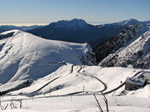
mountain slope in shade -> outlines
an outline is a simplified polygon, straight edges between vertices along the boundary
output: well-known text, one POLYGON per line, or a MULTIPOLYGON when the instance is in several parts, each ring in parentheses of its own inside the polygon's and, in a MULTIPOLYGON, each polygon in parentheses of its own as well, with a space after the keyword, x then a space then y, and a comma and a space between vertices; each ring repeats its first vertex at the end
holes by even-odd
POLYGON ((93 56, 91 59, 90 57, 94 55, 90 47, 86 44, 67 43, 67 42, 56 41, 43 39, 28 33, 26 33, 22 31, 17 30, 13 30, 11 31, 5 32, 0 34, 1 39, 0 42, 0 83, 12 82, 12 81, 28 79, 33 79, 33 80, 47 75, 54 71, 58 68, 64 63, 65 64, 63 61, 70 63, 77 64, 92 64, 92 60, 94 62, 93 56))
POLYGON ((95 54, 96 52, 97 62, 99 62, 110 54, 113 53, 123 47, 127 46, 130 42, 134 40, 141 34, 146 31, 147 27, 146 29, 142 24, 137 24, 135 25, 130 25, 124 28, 121 32, 121 33, 115 36, 114 36, 101 44, 94 48, 95 54))
POLYGON ((28 30, 32 30, 33 29, 43 27, 41 26, 36 25, 30 26, 19 26, 7 25, 3 25, 1 26, 0 27, 0 33, 7 31, 16 29, 24 31, 28 30))
POLYGON ((119 50, 112 54, 108 55, 109 56, 105 58, 105 59, 101 61, 99 65, 104 66, 132 66, 138 68, 150 68, 150 60, 149 62, 150 58, 150 30, 149 30, 144 33, 138 38, 133 42, 126 47, 121 49, 122 50, 119 50))
POLYGON ((132 19, 120 22, 110 24, 98 25, 92 25, 85 22, 84 20, 80 19, 75 19, 68 21, 69 20, 64 20, 52 23, 46 26, 41 28, 37 28, 32 30, 29 30, 27 31, 35 35, 40 36, 47 39, 60 40, 71 42, 84 43, 89 43, 92 47, 96 47, 99 44, 110 38, 115 35, 119 34, 124 27, 130 24, 135 24, 139 23, 139 21, 132 19))

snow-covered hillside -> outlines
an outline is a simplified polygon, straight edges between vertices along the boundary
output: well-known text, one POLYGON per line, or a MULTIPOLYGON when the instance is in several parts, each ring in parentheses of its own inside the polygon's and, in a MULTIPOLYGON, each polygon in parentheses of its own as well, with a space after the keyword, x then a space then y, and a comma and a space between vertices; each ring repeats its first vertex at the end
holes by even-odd
MULTIPOLYGON (((86 112, 97 112, 98 110, 93 94, 97 94, 96 95, 104 111, 106 110, 104 101, 103 96, 99 93, 103 92, 106 96, 108 100, 109 108, 110 112, 148 112, 150 111, 149 107, 150 99, 149 101, 150 93, 150 85, 146 85, 146 86, 137 90, 129 91, 125 90, 124 80, 125 82, 126 78, 134 76, 138 73, 139 75, 144 74, 150 75, 150 70, 145 70, 130 68, 115 67, 105 68, 99 66, 95 66, 75 65, 67 63, 67 65, 62 66, 54 72, 44 77, 34 81, 31 86, 18 90, 9 93, 1 99, 2 101, 1 105, 5 105, 13 100, 17 100, 16 102, 14 101, 17 105, 18 109, 11 109, 9 105, 5 112, 22 112, 26 111, 33 112, 50 112, 48 111, 55 112, 73 112, 77 111, 86 112), (21 101, 18 99, 21 99, 23 103, 23 108, 19 109, 19 104, 17 101, 21 101), (116 90, 114 89, 120 87, 116 90)), ((0 89, 2 90, 10 88, 9 82, 6 84, 1 86, 0 89)))
POLYGON ((33 80, 47 75, 53 72, 61 66, 67 62, 67 63, 80 64, 91 64, 95 61, 93 56, 92 58, 90 57, 94 55, 90 47, 86 44, 80 44, 63 42, 59 41, 47 40, 22 31, 17 30, 13 30, 11 31, 5 32, 0 34, 0 39, 1 37, 0 44, 0 84, 21 80, 33 80))
MULTIPOLYGON (((110 68, 105 68, 97 66, 93 66, 77 65, 68 64, 61 67, 56 71, 46 76, 35 81, 34 82, 32 85, 26 88, 15 91, 8 94, 15 95, 21 94, 29 96, 36 95, 44 94, 57 95, 71 95, 79 93, 80 94, 90 94, 99 93, 101 92, 106 93, 114 89, 120 85, 125 81, 127 77, 131 77, 133 76, 140 71, 144 74, 146 72, 139 69, 129 68, 114 67, 110 68)), ((112 96, 117 95, 121 95, 123 90, 125 90, 125 86, 122 87, 116 91, 113 92, 113 91, 108 94, 112 96)), ((10 87, 6 84, 1 87, 1 90, 3 90, 10 87)), ((150 94, 149 93, 148 96, 144 96, 149 98, 150 94)))
POLYGON ((139 37, 134 41, 126 47, 120 49, 114 53, 111 54, 103 60, 101 61, 99 65, 106 66, 123 66, 125 67, 130 65, 131 66, 138 68, 150 68, 150 60, 149 62, 150 58, 150 30, 148 30, 139 37))
POLYGON ((115 36, 110 39, 109 39, 96 47, 94 50, 95 51, 98 63, 103 59, 108 56, 108 55, 113 53, 119 49, 126 46, 133 41, 140 35, 144 32, 145 32, 147 28, 146 28, 141 24, 137 24, 135 25, 130 25, 124 28, 121 32, 121 33, 115 36))
MULTIPOLYGON (((106 106, 104 102, 108 101, 109 112, 150 112, 150 70, 145 68, 150 68, 150 32, 148 22, 137 24, 138 20, 127 20, 111 26, 115 27, 117 24, 123 28, 125 24, 133 24, 126 27, 124 29, 121 33, 113 37, 99 46, 98 52, 101 51, 100 55, 104 58, 107 54, 108 56, 100 62, 100 66, 93 65, 96 63, 95 55, 88 44, 71 43, 67 42, 52 40, 47 40, 19 30, 8 31, 0 34, 0 111, 4 110, 7 112, 97 112, 98 110, 96 100, 94 96, 95 94, 104 112, 106 111, 106 106), (122 67, 108 67, 109 66, 124 66, 122 67), (101 67, 106 65, 107 67, 101 67)), ((75 19, 71 21, 60 21, 60 23, 54 23, 55 27, 62 29, 63 25, 69 29, 77 24, 77 27, 73 27, 74 31, 78 31, 79 27, 85 31, 84 26, 90 27, 85 21, 75 19)), ((104 25, 104 29, 111 28, 104 25)))

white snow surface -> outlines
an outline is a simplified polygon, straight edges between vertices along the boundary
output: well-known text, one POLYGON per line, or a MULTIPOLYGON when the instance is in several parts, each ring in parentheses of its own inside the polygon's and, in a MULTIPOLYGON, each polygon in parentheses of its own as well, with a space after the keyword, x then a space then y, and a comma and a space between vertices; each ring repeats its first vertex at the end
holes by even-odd
POLYGON ((100 62, 99 65, 102 65, 106 63, 110 63, 114 65, 112 66, 133 66, 137 68, 150 68, 150 60, 149 62, 150 54, 150 45, 149 47, 150 39, 150 30, 147 30, 147 31, 139 36, 136 40, 132 42, 128 45, 122 48, 121 48, 115 52, 109 55, 100 62))
MULTIPOLYGON (((135 75, 137 72, 142 71, 142 74, 149 74, 150 76, 150 72, 149 70, 145 70, 129 68, 115 67, 105 68, 97 66, 83 66, 82 64, 82 69, 79 73, 78 70, 80 69, 81 65, 74 66, 73 71, 74 72, 70 73, 72 66, 72 64, 68 64, 59 68, 59 69, 52 73, 48 75, 33 82, 31 86, 21 89, 17 91, 12 92, 9 94, 14 95, 22 94, 29 95, 38 95, 42 94, 59 95, 67 95, 71 93, 80 92, 82 92, 79 94, 84 94, 86 93, 90 94, 97 93, 105 88, 104 84, 103 84, 98 80, 95 78, 93 77, 96 77, 105 83, 106 87, 106 89, 104 92, 104 93, 114 89, 123 83, 128 78, 126 77, 131 77, 135 75), (55 80, 54 81, 55 78, 59 78, 55 80)), ((130 96, 130 95, 134 96, 150 98, 150 93, 147 91, 150 91, 150 85, 148 85, 143 88, 139 89, 135 91, 127 91, 123 92, 125 89, 125 85, 118 90, 108 94, 109 96, 124 95, 130 96)), ((1 90, 3 87, 2 85, 1 90)))
MULTIPOLYGON (((131 77, 140 72, 139 77, 140 74, 145 75, 150 75, 150 69, 140 69, 117 67, 107 67, 93 66, 83 65, 80 59, 86 56, 86 52, 91 50, 87 44, 79 44, 56 41, 46 40, 24 32, 16 30, 6 32, 2 34, 6 34, 14 32, 13 36, 11 37, 0 40, 0 84, 0 91, 7 91, 17 87, 28 80, 32 80, 34 82, 29 86, 18 90, 12 91, 3 96, 0 96, 1 106, 4 107, 8 104, 8 106, 4 112, 98 112, 97 104, 94 98, 93 94, 97 94, 96 95, 104 111, 106 111, 103 95, 102 97, 101 92, 106 93, 110 91, 123 84, 127 77, 131 77), (17 108, 11 110, 11 104, 12 100, 17 108), (63 62, 61 61, 66 61, 66 65, 58 64, 58 62, 63 62), (19 100, 22 99, 22 107, 20 110, 20 105, 19 100)), ((125 90, 125 84, 118 89, 105 95, 108 100, 109 108, 110 112, 150 112, 150 84, 148 84, 142 88, 136 90, 130 91, 125 90)))
MULTIPOLYGON (((62 88, 62 89, 52 91, 51 94, 55 95, 59 95, 70 94, 68 93, 83 91, 83 85, 87 92, 88 91, 93 91, 93 92, 102 90, 104 87, 102 83, 101 83, 97 80, 89 76, 85 76, 81 73, 79 73, 77 72, 80 67, 81 66, 75 66, 74 68, 74 72, 72 73, 70 73, 71 68, 71 64, 68 64, 68 65, 60 67, 57 71, 43 78, 41 78, 33 83, 32 85, 28 87, 12 93, 12 94, 27 93, 31 93, 36 90, 37 90, 50 81, 56 78, 57 77, 61 77, 59 78, 38 92, 38 93, 42 94, 49 93, 51 88, 52 89, 60 85, 64 86, 62 88), (98 85, 100 86, 95 86, 98 85)), ((92 67, 88 66, 84 66, 83 71, 88 75, 96 76, 97 77, 104 81, 107 85, 108 81, 109 83, 107 90, 111 90, 114 87, 120 84, 120 81, 124 81, 126 78, 126 77, 131 75, 131 77, 134 73, 133 69, 126 71, 126 69, 120 68, 103 68, 95 66, 92 67), (114 80, 111 79, 114 78, 114 80), (118 80, 115 80, 116 79, 118 80)))
MULTIPOLYGON (((72 74, 70 72, 73 64, 68 64, 61 67, 56 71, 48 75, 33 82, 33 84, 29 87, 12 92, 1 98, 2 102, 2 106, 10 103, 12 98, 17 99, 22 99, 23 104, 23 108, 19 110, 19 104, 17 101, 18 109, 11 109, 9 106, 6 112, 43 112, 79 112, 77 111, 86 112, 95 112, 99 111, 96 106, 96 102, 93 95, 95 93, 104 111, 106 111, 105 104, 103 98, 99 91, 104 89, 104 85, 100 82, 94 78, 87 75, 94 76, 102 80, 106 84, 107 88, 104 92, 106 92, 115 88, 119 85, 127 79, 125 78, 134 76, 137 72, 142 71, 142 74, 149 74, 150 70, 145 70, 129 68, 116 67, 104 68, 97 66, 84 66, 80 72, 77 71, 80 69, 81 65, 74 66, 72 74), (44 85, 57 77, 59 78, 40 89, 44 85), (67 95, 70 93, 78 92, 83 91, 79 94, 73 95, 67 95), (58 84, 60 88, 58 90, 53 88, 58 87, 58 84), (33 91, 37 91, 34 94, 33 91), (19 95, 21 92, 21 96, 19 95)), ((109 108, 110 112, 149 112, 150 110, 149 106, 150 102, 150 85, 148 85, 143 88, 133 91, 124 91, 125 88, 124 86, 117 90, 105 96, 108 100, 109 108)))
POLYGON ((81 64, 83 63, 79 60, 82 58, 86 57, 86 52, 91 51, 91 48, 86 44, 69 43, 65 42, 50 40, 43 39, 41 38, 25 32, 17 30, 11 30, 13 31, 9 31, 2 33, 2 35, 6 35, 9 33, 14 32, 13 36, 0 40, 0 84, 6 83, 7 82, 11 82, 19 80, 31 79, 33 80, 47 75, 53 72, 61 66, 63 65, 58 62, 66 61, 65 62, 76 64, 81 64))

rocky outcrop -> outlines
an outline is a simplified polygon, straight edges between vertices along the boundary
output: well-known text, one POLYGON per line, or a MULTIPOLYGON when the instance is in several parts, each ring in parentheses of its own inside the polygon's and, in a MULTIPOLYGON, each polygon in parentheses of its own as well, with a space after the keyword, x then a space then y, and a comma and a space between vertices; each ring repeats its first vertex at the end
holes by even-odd
POLYGON ((109 39, 98 46, 94 49, 95 53, 96 53, 97 61, 98 63, 110 54, 114 53, 115 52, 121 48, 126 46, 127 45, 132 41, 136 39, 139 34, 143 31, 143 25, 142 25, 139 23, 135 25, 130 25, 126 27, 122 30, 122 32, 115 36, 109 39))
POLYGON ((100 66, 110 67, 111 66, 119 66, 126 67, 131 66, 137 68, 142 68, 146 69, 148 68, 149 70, 150 66, 150 31, 148 30, 133 42, 126 47, 123 48, 108 56, 99 63, 100 66))

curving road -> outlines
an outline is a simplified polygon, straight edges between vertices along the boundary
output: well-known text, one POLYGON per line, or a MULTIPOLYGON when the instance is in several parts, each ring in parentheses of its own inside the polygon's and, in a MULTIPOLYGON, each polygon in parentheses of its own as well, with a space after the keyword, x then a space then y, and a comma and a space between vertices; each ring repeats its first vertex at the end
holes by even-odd
MULTIPOLYGON (((83 69, 81 65, 78 71, 78 73, 79 73, 85 76, 90 76, 88 77, 94 78, 104 85, 104 89, 96 92, 95 90, 95 92, 91 91, 80 91, 64 94, 60 95, 46 96, 43 97, 61 97, 71 95, 69 96, 76 95, 87 95, 88 92, 92 92, 88 95, 92 94, 101 92, 99 93, 101 93, 105 95, 113 92, 119 89, 126 84, 125 83, 124 81, 122 84, 111 90, 106 92, 103 92, 107 90, 107 86, 106 85, 103 81, 96 77, 88 74, 89 73, 82 73, 81 70, 83 69), (85 94, 80 94, 83 93, 85 94)), ((42 89, 54 81, 60 78, 61 77, 57 77, 53 79, 44 85, 42 87, 31 93, 29 94, 33 94, 38 91, 42 89)), ((137 76, 139 74, 143 72, 144 71, 140 71, 138 72, 133 76, 131 77, 133 78, 137 76)), ((30 100, 30 98, 25 98, 22 100, 30 100)), ((73 71, 73 67, 77 65, 73 65, 72 67, 71 74, 73 71)), ((38 98, 44 98, 42 97, 35 97, 38 98)), ((7 101, 11 101, 9 100, 4 100, 7 101)))
MULTIPOLYGON (((83 68, 81 65, 79 69, 77 72, 85 76, 88 76, 97 80, 104 85, 104 89, 103 89, 99 91, 79 91, 65 94, 63 96, 71 95, 75 95, 83 93, 87 93, 92 92, 93 93, 98 92, 102 92, 106 90, 107 88, 106 84, 98 78, 94 76, 90 75, 87 73, 82 73, 81 71, 83 68)), ((38 89, 34 91, 32 93, 28 93, 31 95, 34 94, 45 87, 59 78, 61 77, 56 77, 56 78, 50 81, 38 89)), ((73 73, 74 69, 75 66, 78 66, 76 65, 72 65, 71 70, 70 74, 71 73, 73 73)), ((25 95, 24 93, 23 95, 25 95)), ((61 95, 60 94, 60 96, 61 96, 61 95)))
MULTIPOLYGON (((74 92, 61 95, 58 96, 76 95, 81 94, 81 93, 85 93, 85 94, 89 93, 93 94, 94 93, 98 93, 109 94, 119 89, 126 84, 124 83, 126 82, 124 82, 115 88, 111 90, 107 91, 105 90, 107 90, 107 86, 102 80, 95 76, 88 74, 90 73, 81 72, 81 71, 83 68, 81 65, 79 69, 77 72, 82 75, 87 76, 88 76, 95 79, 101 83, 102 85, 103 83, 104 88, 102 90, 96 91, 78 91, 74 92)), ((38 89, 32 92, 27 94, 25 93, 21 94, 24 95, 32 95, 39 91, 51 83, 60 78, 60 77, 61 76, 57 77, 51 80, 47 83, 38 89)), ((78 66, 74 64, 74 65, 72 65, 70 73, 73 73, 74 69, 75 66, 78 66)), ((136 77, 137 75, 143 72, 144 71, 140 71, 136 73, 132 78, 136 77)))
POLYGON ((75 64, 73 64, 71 68, 70 73, 73 73, 74 67, 74 66, 78 66, 75 64))
MULTIPOLYGON (((115 88, 106 92, 103 92, 107 90, 107 85, 101 80, 95 76, 91 75, 90 75, 87 73, 81 73, 81 71, 83 67, 81 65, 78 71, 78 73, 83 74, 85 76, 91 76, 89 77, 94 78, 104 85, 104 89, 96 92, 100 92, 104 94, 109 94, 119 89, 125 85, 125 82, 124 82, 115 88)), ((133 78, 137 76, 139 74, 143 72, 144 71, 141 71, 137 72, 134 76, 130 77, 133 78)), ((77 65, 72 65, 71 71, 73 72, 73 70, 74 66, 75 66, 77 65)), ((84 92, 88 92, 90 91, 86 91, 84 92)), ((92 91, 91 90, 91 92, 92 92, 92 91)))
MULTIPOLYGON (((119 89, 126 84, 125 83, 124 81, 122 84, 113 89, 103 93, 104 94, 109 94, 119 89)), ((137 72, 134 76, 130 77, 133 78, 137 76, 139 74, 143 72, 144 71, 141 71, 137 72)))
MULTIPOLYGON (((103 91, 107 90, 107 85, 101 80, 95 76, 89 74, 84 72, 81 72, 81 71, 83 68, 81 65, 78 71, 78 73, 79 73, 85 76, 88 76, 97 80, 102 84, 103 84, 104 87, 105 88, 99 91, 96 92, 105 92, 103 91)), ((94 92, 92 91, 84 91, 87 92, 94 92)))
POLYGON ((61 77, 57 77, 55 78, 52 80, 51 80, 47 83, 43 85, 43 86, 36 90, 30 93, 22 93, 22 95, 32 95, 39 91, 51 83, 60 78, 61 77))

